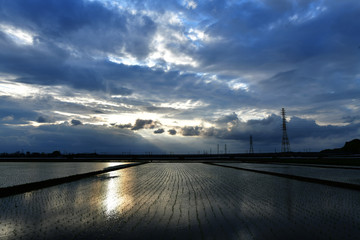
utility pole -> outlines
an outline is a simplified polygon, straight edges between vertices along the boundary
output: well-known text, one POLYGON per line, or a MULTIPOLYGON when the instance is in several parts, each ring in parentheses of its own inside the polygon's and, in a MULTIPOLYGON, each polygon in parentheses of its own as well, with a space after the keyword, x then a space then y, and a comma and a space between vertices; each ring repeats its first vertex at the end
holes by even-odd
POLYGON ((226 155, 227 153, 227 145, 225 143, 224 149, 226 155))

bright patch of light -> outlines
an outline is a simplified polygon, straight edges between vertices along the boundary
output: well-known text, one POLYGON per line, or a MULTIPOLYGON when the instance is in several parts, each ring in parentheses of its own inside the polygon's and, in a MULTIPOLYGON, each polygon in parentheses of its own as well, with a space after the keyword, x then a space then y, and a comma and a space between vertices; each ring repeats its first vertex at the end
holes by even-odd
POLYGON ((336 126, 341 127, 349 125, 349 123, 339 122, 332 122, 317 120, 315 120, 315 123, 320 126, 324 127, 325 126, 336 126))
POLYGON ((120 211, 121 207, 121 206, 125 201, 125 199, 119 192, 122 186, 121 185, 122 182, 117 179, 119 176, 117 171, 113 171, 109 172, 108 177, 110 178, 107 185, 106 197, 104 201, 104 204, 106 208, 106 214, 109 216, 116 213, 120 211))
POLYGON ((0 31, 1 31, 8 35, 12 40, 18 44, 27 45, 32 45, 33 43, 33 34, 32 34, 28 31, 18 28, 15 27, 10 25, 0 24, 0 31))
POLYGON ((121 124, 129 124, 127 123, 133 124, 135 123, 137 119, 148 119, 155 120, 155 121, 161 117, 159 114, 142 112, 140 113, 130 113, 112 114, 108 114, 102 117, 110 124, 112 123, 121 124))
POLYGON ((184 24, 182 18, 181 19, 182 13, 178 13, 167 11, 169 12, 164 13, 163 15, 159 16, 157 12, 154 12, 152 15, 155 17, 160 17, 159 22, 169 23, 170 25, 177 26, 183 26, 184 24))
POLYGON ((236 111, 236 112, 239 118, 241 118, 241 120, 246 121, 244 122, 251 120, 261 120, 266 118, 273 114, 279 115, 279 112, 275 112, 270 110, 264 109, 242 109, 238 111, 236 111))
POLYGON ((190 28, 188 36, 192 41, 204 41, 209 42, 211 40, 210 36, 203 31, 196 29, 190 28))
MULTIPOLYGON (((355 112, 359 111, 360 108, 358 104, 356 103, 352 104, 346 104, 345 106, 346 108, 355 112)), ((358 101, 354 99, 351 101, 355 102, 358 101)))
MULTIPOLYGON (((20 227, 25 227, 17 224, 19 224, 19 222, 17 220, 14 224, 11 220, 7 220, 6 218, 3 218, 1 221, 1 236, 5 238, 9 237, 10 236, 14 236, 14 231, 15 233, 19 226, 20 227)), ((10 217, 9 219, 11 219, 10 217)))
POLYGON ((214 125, 210 123, 197 118, 189 120, 182 120, 178 119, 176 120, 169 118, 163 118, 161 119, 160 120, 161 124, 169 128, 176 128, 188 126, 200 126, 208 128, 213 126, 214 125))
MULTIPOLYGON (((183 53, 175 52, 174 52, 170 49, 167 47, 169 40, 167 35, 166 37, 160 34, 158 34, 154 39, 153 43, 152 44, 154 50, 153 51, 149 56, 149 58, 155 60, 162 59, 169 64, 182 65, 189 65, 195 67, 199 64, 191 57, 183 53)), ((180 34, 176 32, 170 34, 174 41, 181 42, 187 42, 187 38, 183 35, 180 34)))
POLYGON ((185 1, 185 4, 186 8, 191 9, 196 9, 197 5, 198 4, 194 1, 192 0, 189 0, 185 1))
POLYGON ((76 94, 79 96, 62 96, 60 95, 54 96, 55 99, 61 101, 61 102, 74 103, 88 107, 100 106, 117 107, 121 106, 121 104, 117 104, 106 100, 92 97, 90 94, 86 94, 85 93, 81 94, 76 94))
MULTIPOLYGON (((157 28, 157 32, 154 36, 151 43, 151 51, 147 58, 140 60, 125 51, 125 50, 121 52, 121 56, 113 55, 108 56, 108 60, 115 63, 133 66, 146 66, 151 68, 158 67, 166 71, 170 70, 175 65, 186 65, 194 67, 198 67, 198 62, 184 51, 180 51, 181 46, 186 46, 189 48, 197 48, 199 44, 204 41, 209 41, 212 39, 201 30, 191 28, 189 31, 185 30, 183 31, 178 29, 187 29, 186 19, 182 19, 182 13, 166 12, 160 15, 155 12, 147 11, 142 14, 150 17, 159 23, 157 28)), ((189 6, 194 7, 196 3, 193 1, 188 1, 189 6)))
POLYGON ((128 66, 145 66, 150 68, 157 67, 158 67, 157 64, 158 63, 157 59, 152 58, 148 58, 140 61, 135 57, 134 57, 129 54, 124 54, 124 56, 120 57, 119 56, 111 55, 108 56, 108 60, 114 63, 127 65, 128 66))
POLYGON ((249 88, 247 84, 245 83, 234 80, 229 82, 228 83, 229 88, 236 91, 239 90, 249 91, 249 88))
POLYGON ((32 96, 41 92, 42 91, 41 87, 40 87, 36 85, 25 84, 7 80, 2 80, 0 77, 0 96, 10 96, 14 98, 22 98, 32 96))
POLYGON ((300 24, 306 22, 315 18, 327 10, 327 8, 322 6, 312 7, 309 11, 302 13, 304 14, 295 14, 289 17, 289 22, 296 24, 300 24))
POLYGON ((158 106, 168 108, 181 109, 185 109, 183 110, 189 109, 193 109, 201 107, 205 107, 209 105, 199 100, 200 101, 194 101, 190 99, 184 102, 178 102, 166 103, 162 103, 158 106))
POLYGON ((32 125, 30 126, 38 127, 42 125, 48 125, 48 123, 41 123, 34 121, 29 121, 27 125, 32 125))
POLYGON ((131 56, 132 55, 128 55, 125 57, 120 57, 112 55, 110 55, 109 57, 108 55, 108 60, 115 63, 120 64, 122 64, 130 66, 136 66, 147 65, 142 62, 138 61, 136 58, 131 56))
POLYGON ((82 117, 88 118, 90 117, 80 115, 78 114, 71 113, 67 112, 59 111, 54 111, 55 114, 64 115, 64 116, 73 117, 77 117, 81 116, 82 117))

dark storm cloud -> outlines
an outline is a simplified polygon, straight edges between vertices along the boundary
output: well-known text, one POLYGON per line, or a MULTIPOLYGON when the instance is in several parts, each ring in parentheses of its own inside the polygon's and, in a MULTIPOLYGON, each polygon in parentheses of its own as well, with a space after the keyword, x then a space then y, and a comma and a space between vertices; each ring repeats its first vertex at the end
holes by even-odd
POLYGON ((216 123, 221 124, 226 124, 232 122, 236 121, 235 122, 239 121, 237 114, 235 112, 233 113, 232 114, 223 116, 216 120, 216 123))
POLYGON ((55 113, 55 111, 68 112, 81 115, 84 114, 90 114, 94 112, 94 107, 98 107, 96 105, 87 107, 83 105, 74 103, 63 102, 48 95, 45 92, 44 95, 36 95, 28 97, 24 99, 20 99, 13 97, 0 97, 0 119, 10 116, 12 116, 12 121, 8 124, 25 124, 31 121, 36 121, 40 123, 52 123, 58 121, 67 121, 69 120, 67 116, 60 113, 55 113))
MULTIPOLYGON (((46 0, 0 0, 0 72, 15 76, 11 81, 32 84, 36 86, 61 86, 62 95, 75 100, 62 100, 61 96, 53 97, 43 92, 37 96, 27 97, 21 100, 16 97, 0 97, 0 123, 15 125, 28 123, 36 119, 41 123, 48 121, 71 121, 65 113, 80 115, 100 114, 151 112, 176 120, 202 119, 213 123, 215 127, 191 126, 185 127, 171 126, 168 134, 175 135, 177 129, 181 135, 239 141, 247 144, 249 135, 253 135, 255 143, 265 146, 281 140, 281 118, 275 114, 263 119, 244 122, 236 113, 220 117, 222 112, 238 112, 248 108, 265 115, 277 111, 285 105, 292 111, 289 125, 290 142, 296 146, 309 143, 319 146, 346 140, 359 133, 358 116, 360 53, 360 22, 356 21, 360 12, 360 2, 356 0, 302 1, 275 0, 259 1, 196 1, 196 6, 189 6, 186 1, 120 1, 125 7, 117 7, 109 2, 94 1, 46 0), (29 32, 33 38, 32 44, 19 44, 11 34, 6 33, 6 26, 29 32), (111 62, 110 55, 134 59, 133 66, 111 62), (86 105, 80 101, 75 101, 77 91, 98 100, 86 105), (160 56, 153 68, 138 64, 153 54, 160 56), (207 37, 191 41, 189 33, 197 29, 207 37), (309 117, 321 122, 350 124, 346 126, 321 126, 309 117), (164 52, 155 52, 158 38, 165 38, 162 46, 164 52), (193 60, 193 66, 178 60, 179 56, 193 60), (243 88, 236 88, 237 82, 245 84, 243 88), (165 103, 178 107, 160 107, 165 103), (164 60, 169 52, 170 61, 164 60)), ((114 125, 122 131, 159 128, 164 126, 152 120, 139 119, 133 124, 114 125)), ((84 123, 77 131, 88 126, 84 123)), ((18 138, 19 142, 29 140, 18 138)))
MULTIPOLYGON (((27 82, 40 82, 44 84, 69 84, 76 87, 91 89, 108 89, 112 94, 131 95, 135 90, 113 84, 116 82, 139 83, 148 85, 154 94, 159 93, 165 95, 170 88, 179 87, 175 98, 183 94, 191 98, 201 98, 211 101, 207 96, 211 94, 221 96, 233 95, 238 99, 247 98, 237 95, 226 87, 218 88, 217 84, 194 84, 194 81, 188 82, 186 76, 181 76, 176 72, 152 71, 143 67, 131 67, 93 59, 86 56, 86 52, 96 50, 102 52, 113 52, 122 47, 135 56, 141 58, 149 53, 149 44, 156 28, 156 23, 147 16, 136 15, 111 7, 106 7, 101 3, 94 1, 53 1, 14 1, 10 4, 4 1, 1 7, 2 21, 31 30, 39 35, 35 43, 36 47, 41 47, 41 51, 31 48, 26 49, 14 46, 8 51, 2 51, 4 70, 23 74, 19 80, 27 82), (58 42, 68 45, 72 50, 58 46, 58 42), (194 95, 199 89, 203 89, 204 94, 194 95), (77 59, 71 56, 77 54, 77 59)), ((316 79, 306 76, 310 65, 294 65, 309 59, 325 67, 328 61, 321 61, 327 59, 339 59, 346 64, 353 60, 350 56, 345 57, 355 42, 357 31, 359 24, 351 18, 357 13, 359 5, 356 1, 341 2, 337 1, 302 1, 297 3, 288 1, 265 1, 261 4, 254 1, 245 1, 234 3, 220 1, 198 2, 195 10, 186 9, 186 4, 180 4, 175 1, 164 3, 159 1, 127 3, 138 9, 158 10, 158 16, 168 10, 177 11, 181 9, 188 18, 199 21, 199 26, 212 36, 219 37, 224 40, 204 44, 196 51, 186 53, 202 63, 201 67, 216 73, 230 71, 240 74, 252 72, 253 70, 278 73, 284 72, 283 62, 285 62, 302 69, 292 82, 297 82, 295 87, 289 81, 287 90, 297 89, 297 85, 302 87, 316 79), (242 72, 235 72, 238 68, 242 72)), ((263 91, 259 96, 278 102, 280 98, 275 99, 263 91)), ((265 80, 264 90, 271 85, 272 79, 265 80)), ((314 84, 314 92, 324 84, 314 84)), ((218 104, 232 103, 228 98, 218 104)), ((2 50, 9 49, 9 41, 2 50)), ((254 90, 259 86, 254 82, 252 86, 254 90)), ((333 71, 327 71, 325 76, 331 75, 333 71)), ((199 79, 195 74, 187 77, 199 79)), ((296 97, 294 105, 302 99, 296 97)), ((357 64, 352 64, 355 72, 357 64)), ((326 86, 333 86, 332 82, 326 86)), ((267 101, 260 101, 260 105, 267 101)), ((251 97, 258 98, 257 94, 251 97)), ((325 72, 319 72, 319 76, 325 72)), ((250 100, 245 104, 251 104, 250 100)))
POLYGON ((140 57, 146 56, 149 52, 147 39, 154 33, 155 26, 151 19, 146 16, 135 15, 117 8, 108 8, 102 3, 95 1, 77 1, 65 0, 61 1, 51 0, 47 1, 35 0, 27 0, 23 1, 15 0, 10 3, 5 0, 1 2, 2 21, 13 25, 22 27, 37 33, 43 38, 59 41, 81 49, 93 50, 95 49, 106 52, 116 52, 119 48, 123 47, 133 54, 140 57))
POLYGON ((36 121, 39 123, 47 123, 49 120, 46 118, 42 116, 39 116, 36 121))
MULTIPOLYGON (((137 119, 133 126, 131 123, 125 124, 115 124, 113 125, 121 129, 129 129, 135 131, 143 129, 153 129, 161 125, 158 121, 156 121, 149 119, 137 119)), ((161 132, 157 132, 156 131, 160 131, 164 129, 159 129, 155 131, 156 133, 163 133, 161 132)))
POLYGON ((9 124, 23 124, 35 119, 38 117, 38 113, 37 113, 31 109, 27 108, 29 107, 21 101, 16 100, 9 97, 0 96, 0 119, 6 120, 9 124))
POLYGON ((130 96, 133 92, 133 90, 126 88, 118 86, 115 85, 110 83, 107 87, 107 91, 113 94, 124 96, 130 96))
POLYGON ((100 89, 106 90, 113 94, 130 95, 133 91, 116 83, 104 79, 103 73, 107 64, 103 61, 97 62, 90 56, 97 53, 100 57, 106 53, 116 53, 120 48, 132 55, 141 58, 146 57, 149 52, 149 42, 156 28, 152 20, 145 16, 135 15, 113 8, 108 8, 99 2, 77 1, 53 1, 16 1, 1 1, 0 8, 0 22, 29 31, 35 34, 34 47, 19 46, 5 37, 3 32, 0 37, 0 61, 4 64, 0 64, 0 71, 15 74, 19 81, 30 83, 39 83, 47 85, 60 84, 67 84, 75 87, 93 90, 100 89))
POLYGON ((227 69, 235 67, 246 68, 261 68, 272 65, 275 66, 280 60, 295 63, 314 56, 331 53, 336 53, 340 56, 346 54, 344 50, 353 48, 356 44, 356 35, 360 36, 358 32, 351 32, 351 30, 358 29, 359 23, 353 20, 354 14, 358 13, 360 5, 358 1, 303 1, 299 2, 279 1, 281 5, 266 1, 262 5, 254 1, 245 1, 242 3, 233 5, 229 8, 225 8, 220 11, 215 23, 209 26, 206 30, 217 36, 223 37, 225 42, 220 42, 215 45, 204 48, 203 59, 209 65, 227 69), (229 54, 231 52, 239 54, 229 54))
POLYGON ((171 135, 176 135, 177 131, 175 129, 171 129, 167 131, 169 132, 168 133, 171 135))
MULTIPOLYGON (((143 67, 131 67, 99 60, 95 61, 91 58, 87 57, 83 49, 85 47, 102 51, 111 51, 115 49, 102 49, 92 42, 100 43, 107 42, 104 46, 121 47, 124 41, 128 41, 130 45, 136 43, 136 51, 147 45, 150 37, 146 33, 154 31, 154 25, 151 20, 143 16, 133 16, 125 12, 105 7, 98 2, 66 1, 62 2, 52 1, 43 2, 39 1, 26 1, 20 4, 16 0, 11 4, 2 4, 2 10, 4 17, 4 21, 32 31, 39 34, 34 44, 37 48, 25 48, 7 42, 3 47, 4 51, 0 54, 4 61, 2 71, 19 74, 18 81, 30 83, 51 84, 67 84, 74 87, 92 90, 103 89, 113 94, 126 95, 132 94, 133 90, 119 85, 119 82, 134 84, 138 86, 146 84, 146 89, 151 89, 153 94, 161 94, 165 96, 167 92, 180 84, 182 86, 173 97, 178 97, 191 88, 195 92, 193 81, 188 79, 194 79, 195 75, 182 76, 177 72, 164 73, 163 71, 153 71, 143 67), (58 42, 68 45, 72 50, 59 46, 58 42), (106 33, 118 32, 118 37, 106 33), (131 39, 131 34, 135 34, 136 42, 131 39), (130 24, 136 31, 128 30, 130 24), (73 51, 77 54, 77 58, 72 57, 73 51), (141 36, 137 36, 135 32, 141 32, 141 36), (146 39, 146 44, 138 42, 146 39), (100 37, 108 37, 106 41, 100 37), (68 11, 63 11, 64 6, 68 11), (34 9, 29 13, 28 9, 34 9), (145 32, 142 27, 146 28, 145 32), (103 33, 100 31, 108 31, 103 33), (92 36, 95 32, 96 36, 92 36)), ((193 94, 189 92, 187 98, 194 98, 193 94)), ((200 89, 204 86, 195 86, 200 89)))
POLYGON ((71 122, 72 125, 75 126, 82 125, 82 122, 80 120, 72 119, 71 122))
MULTIPOLYGON (((121 24, 131 24, 135 26, 143 24, 148 25, 149 19, 134 21, 124 21, 128 18, 134 18, 127 13, 105 7, 99 3, 93 2, 81 2, 74 3, 67 1, 59 3, 51 1, 45 3, 37 2, 30 4, 40 4, 39 9, 40 16, 21 10, 27 6, 28 2, 22 5, 15 2, 12 6, 3 5, 4 12, 17 13, 15 18, 4 18, 15 24, 24 22, 24 19, 29 19, 31 25, 25 25, 30 29, 44 36, 35 42, 41 51, 32 48, 26 49, 28 58, 23 55, 23 49, 17 46, 13 46, 15 51, 11 50, 4 58, 12 57, 18 64, 13 64, 8 61, 3 61, 9 63, 4 69, 23 75, 18 80, 31 83, 35 82, 43 84, 68 84, 74 87, 95 90, 102 89, 114 94, 127 96, 136 91, 141 94, 146 93, 142 89, 146 89, 147 94, 156 95, 167 97, 171 89, 173 99, 201 99, 220 109, 227 103, 229 108, 236 105, 232 99, 236 99, 250 105, 253 97, 245 92, 231 90, 222 83, 214 83, 194 82, 194 79, 202 79, 195 74, 184 74, 176 71, 164 72, 160 70, 153 71, 145 67, 135 66, 131 67, 99 60, 95 61, 83 54, 82 47, 86 46, 106 52, 106 49, 100 49, 95 45, 91 45, 91 39, 95 39, 98 43, 107 42, 106 46, 117 46, 124 41, 122 34, 125 30, 121 24), (106 29, 100 31, 121 32, 118 38, 110 36, 108 38, 119 40, 116 44, 99 38, 99 36, 107 36, 107 34, 99 34, 95 37, 90 36, 93 32, 106 24, 106 29), (75 59, 70 54, 74 54, 66 48, 62 48, 55 44, 60 39, 77 51, 80 57, 75 59), (59 37, 54 33, 48 33, 49 24, 62 33, 59 37), (53 19, 45 22, 41 14, 47 13, 51 13, 53 19), (140 89, 130 89, 121 85, 124 84, 145 87, 140 89), (74 36, 85 35, 79 47, 78 39, 70 37, 74 36), (68 14, 58 10, 65 6, 70 9, 68 14), (99 16, 90 17, 92 12, 99 12, 99 16), (76 11, 80 12, 75 17, 71 14, 76 11), (40 59, 40 62, 35 62, 31 59, 40 59), (65 41, 65 36, 69 36, 65 41)), ((225 19, 226 8, 218 6, 219 2, 214 2, 212 8, 216 8, 219 13, 218 24, 225 19)), ((199 3, 198 11, 205 11, 211 10, 199 3)), ((174 3, 173 8, 185 8, 174 3)), ((150 39, 145 33, 141 39, 150 39)), ((258 5, 245 8, 256 9, 258 5)), ((227 57, 223 56, 221 61, 226 61, 227 57)), ((235 40, 237 36, 227 37, 235 40)), ((141 48, 142 44, 137 44, 137 48, 141 48)), ((204 47, 211 49, 210 45, 204 47)), ((237 62, 230 59, 232 63, 237 62)), ((214 60, 213 56, 208 57, 214 60)), ((209 25, 209 30, 213 27, 209 25)), ((235 25, 231 24, 229 28, 235 25)))
POLYGON ((115 126, 122 129, 125 128, 132 128, 132 124, 130 123, 126 124, 120 124, 115 126))
POLYGON ((360 115, 357 115, 353 116, 344 116, 343 119, 346 123, 352 123, 359 122, 360 120, 360 115))
MULTIPOLYGON (((280 149, 282 136, 282 120, 280 116, 276 115, 271 115, 264 119, 244 121, 240 121, 236 114, 230 114, 219 119, 218 123, 222 123, 223 127, 222 126, 207 128, 196 126, 186 127, 182 128, 182 134, 189 137, 196 136, 201 136, 205 138, 213 138, 221 140, 228 140, 237 141, 244 146, 248 146, 250 134, 258 146, 257 147, 269 152, 273 152, 275 148, 280 149)), ((293 147, 292 151, 303 151, 305 148, 317 151, 328 148, 339 146, 346 141, 356 138, 358 136, 360 124, 352 124, 345 126, 333 126, 329 125, 321 126, 317 124, 314 120, 308 120, 293 116, 287 124, 287 130, 290 143, 293 147)))
POLYGON ((359 1, 264 1, 262 5, 254 1, 244 1, 229 8, 216 8, 216 17, 206 14, 215 21, 206 27, 206 32, 222 39, 197 50, 198 58, 209 71, 242 75, 263 74, 264 76, 251 81, 244 79, 250 86, 252 100, 245 103, 256 107, 279 108, 286 98, 289 106, 294 107, 317 104, 323 108, 330 108, 322 103, 333 99, 334 93, 338 100, 348 100, 360 94, 358 84, 359 80, 358 73, 360 52, 358 48, 360 35, 355 29, 360 29, 359 21, 352 21, 360 11, 359 1))
POLYGON ((154 134, 160 134, 164 133, 165 130, 161 128, 156 130, 155 129, 154 134))
POLYGON ((36 128, 29 126, 16 129, 6 126, 0 125, 1 136, 0 137, 0 152, 32 151, 37 152, 51 152, 55 150, 59 150, 62 152, 75 153, 82 152, 91 153, 95 152, 102 153, 117 153, 122 152, 143 153, 144 151, 161 152, 158 148, 147 141, 140 136, 129 130, 123 130, 119 129, 114 133, 114 129, 101 126, 96 126, 84 125, 80 128, 75 128, 65 124, 59 125, 46 125, 36 128))
POLYGON ((181 129, 181 134, 184 136, 198 136, 200 135, 203 128, 198 126, 186 126, 181 129))
POLYGON ((152 120, 137 119, 134 125, 131 129, 132 130, 139 130, 145 128, 150 128, 150 129, 154 128, 156 123, 152 120))

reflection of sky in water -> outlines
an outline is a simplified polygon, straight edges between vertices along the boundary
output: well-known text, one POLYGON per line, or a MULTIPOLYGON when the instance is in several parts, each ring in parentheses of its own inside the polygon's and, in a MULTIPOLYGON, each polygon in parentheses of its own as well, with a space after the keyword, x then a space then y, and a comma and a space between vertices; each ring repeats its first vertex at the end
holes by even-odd
POLYGON ((101 170, 107 167, 119 165, 129 164, 125 162, 0 162, 0 187, 4 187, 45 180, 55 178, 63 177, 78 174, 101 170))
MULTIPOLYGON (((124 185, 128 183, 132 180, 128 171, 117 170, 119 171, 112 171, 106 174, 106 176, 108 179, 106 183, 106 189, 105 198, 103 204, 106 210, 106 213, 109 217, 115 214, 123 212, 122 211, 125 203, 130 204, 129 199, 131 199, 129 195, 126 191, 127 188, 124 185)), ((108 163, 108 167, 120 165, 119 163, 108 163)))
POLYGON ((158 164, 153 163, 114 171, 100 175, 27 193, 0 199, 0 239, 72 239, 158 239, 231 239, 295 239, 324 239, 355 239, 360 233, 359 225, 360 219, 360 196, 357 192, 339 188, 335 188, 261 174, 201 164, 158 164))
POLYGON ((3 239, 2 236, 6 236, 11 235, 18 226, 18 224, 16 224, 10 221, 2 221, 0 225, 0 239, 3 239))
POLYGON ((107 188, 106 197, 104 203, 106 207, 106 214, 109 215, 115 214, 117 209, 121 209, 121 205, 124 201, 124 198, 121 193, 121 187, 123 174, 122 174, 117 171, 113 171, 108 174, 110 179, 109 180, 107 184, 107 188))
POLYGON ((356 167, 350 167, 354 169, 345 169, 340 167, 342 166, 328 168, 326 167, 302 166, 295 166, 284 164, 286 165, 276 164, 261 164, 255 163, 257 164, 247 163, 220 163, 223 165, 233 166, 243 168, 267 171, 287 174, 306 177, 322 179, 326 180, 343 182, 347 183, 360 184, 360 168, 356 167))

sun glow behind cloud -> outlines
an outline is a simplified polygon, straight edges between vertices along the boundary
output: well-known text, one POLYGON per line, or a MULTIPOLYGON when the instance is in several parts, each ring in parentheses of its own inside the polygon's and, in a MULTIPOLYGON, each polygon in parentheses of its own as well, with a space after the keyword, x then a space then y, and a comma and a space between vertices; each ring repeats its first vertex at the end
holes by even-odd
POLYGON ((33 43, 34 34, 30 32, 23 29, 17 28, 13 26, 4 24, 0 24, 0 31, 4 32, 11 39, 18 44, 23 45, 32 45, 33 43))
MULTIPOLYGON (((0 79, 0 96, 10 96, 16 98, 24 98, 29 96, 33 96, 41 92, 42 91, 41 86, 40 86, 29 84, 20 83, 12 80, 8 80, 7 76, 6 79, 0 79)), ((16 78, 15 76, 14 79, 16 78)))
POLYGON ((205 107, 209 105, 199 100, 198 101, 194 101, 190 99, 183 102, 174 102, 162 103, 158 105, 161 107, 179 109, 194 109, 200 107, 205 107))
MULTIPOLYGON (((149 56, 150 59, 157 60, 163 60, 169 64, 170 64, 171 67, 172 64, 179 65, 189 65, 193 67, 199 66, 198 65, 198 64, 195 59, 194 59, 190 56, 180 52, 173 52, 171 49, 167 48, 168 43, 169 44, 168 40, 169 36, 165 36, 162 34, 158 34, 154 39, 153 44, 152 42, 153 47, 153 51, 149 56)), ((183 42, 183 43, 187 41, 187 40, 186 36, 181 33, 173 32, 172 34, 171 31, 168 34, 176 41, 183 42)))
POLYGON ((253 123, 265 125, 272 121, 277 121, 281 107, 289 108, 289 120, 294 116, 299 116, 309 124, 340 126, 358 128, 358 65, 357 24, 358 6, 356 1, 262 1, 214 1, 210 3, 190 0, 172 1, 151 1, 81 0, 45 1, 41 4, 31 1, 12 0, 15 4, 4 3, 1 7, 4 14, 0 27, 0 70, 1 126, 28 125, 34 132, 47 129, 63 128, 82 131, 96 129, 111 135, 124 133, 151 141, 166 136, 175 140, 180 139, 186 143, 192 137, 205 142, 211 138, 244 140, 242 134, 248 134, 253 123), (133 128, 137 121, 155 121, 157 125, 133 128))

